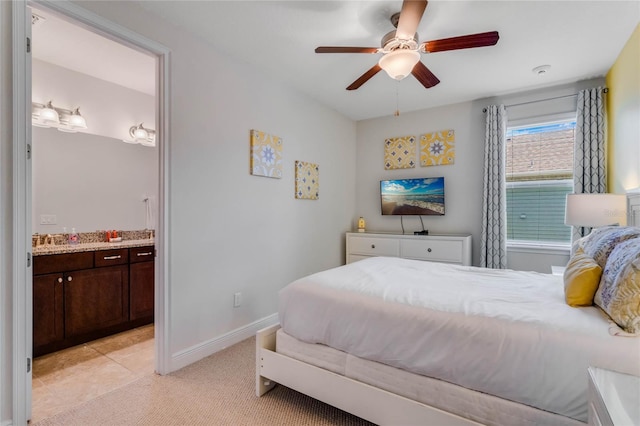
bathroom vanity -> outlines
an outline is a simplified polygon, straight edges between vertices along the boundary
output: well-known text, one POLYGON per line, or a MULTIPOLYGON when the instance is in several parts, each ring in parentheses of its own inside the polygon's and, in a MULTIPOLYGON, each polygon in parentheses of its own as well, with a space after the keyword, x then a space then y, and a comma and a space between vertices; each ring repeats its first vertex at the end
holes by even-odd
POLYGON ((34 249, 33 266, 33 355, 38 356, 153 322, 154 314, 154 264, 155 250, 152 240, 135 240, 118 243, 93 243, 34 249))

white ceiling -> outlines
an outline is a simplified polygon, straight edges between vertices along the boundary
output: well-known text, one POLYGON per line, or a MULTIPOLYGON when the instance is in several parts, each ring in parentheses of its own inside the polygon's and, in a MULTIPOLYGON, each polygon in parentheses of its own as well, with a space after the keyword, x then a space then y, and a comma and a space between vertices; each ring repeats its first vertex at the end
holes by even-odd
MULTIPOLYGON (((434 0, 429 3, 418 30, 421 41, 496 30, 501 34, 497 46, 422 55, 422 61, 442 82, 427 90, 411 76, 397 83, 381 71, 356 91, 345 91, 346 87, 378 61, 379 54, 314 54, 314 48, 321 45, 379 47, 382 36, 393 29, 388 17, 401 9, 402 0, 366 1, 156 1, 138 0, 129 2, 170 21, 175 25, 205 40, 214 48, 286 82, 300 91, 355 120, 394 114, 397 101, 401 112, 410 111, 581 80, 605 75, 640 20, 640 1, 630 1, 474 1, 434 0), (532 73, 533 67, 550 64, 551 70, 542 76, 532 73)), ((48 47, 34 45, 34 55, 41 59, 97 76, 148 93, 145 81, 136 81, 138 63, 128 57, 119 49, 113 50, 103 44, 94 46, 88 37, 75 35, 91 47, 85 52, 78 46, 75 59, 61 48, 61 41, 54 39, 71 29, 60 26, 56 35, 48 34, 48 47)))

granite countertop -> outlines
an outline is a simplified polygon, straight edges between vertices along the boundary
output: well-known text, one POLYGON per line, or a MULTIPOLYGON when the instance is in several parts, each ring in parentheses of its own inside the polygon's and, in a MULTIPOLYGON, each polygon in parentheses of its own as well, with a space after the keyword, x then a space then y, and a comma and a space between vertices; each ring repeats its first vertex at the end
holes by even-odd
POLYGON ((50 255, 55 254, 70 253, 116 249, 121 248, 126 248, 152 246, 154 245, 154 239, 139 239, 137 240, 124 240, 120 242, 92 242, 75 244, 47 245, 42 245, 32 248, 32 252, 33 256, 50 255))

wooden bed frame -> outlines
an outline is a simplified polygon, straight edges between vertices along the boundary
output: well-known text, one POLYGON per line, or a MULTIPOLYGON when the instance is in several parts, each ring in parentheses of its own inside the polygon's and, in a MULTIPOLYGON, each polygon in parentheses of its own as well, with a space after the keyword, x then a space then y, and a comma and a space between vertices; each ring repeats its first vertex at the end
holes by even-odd
POLYGON ((256 337, 256 395, 261 396, 273 388, 278 383, 342 410, 379 425, 400 424, 430 424, 446 426, 463 425, 481 425, 478 423, 355 380, 297 360, 275 352, 276 344, 276 333, 280 326, 276 325, 258 331, 256 337))

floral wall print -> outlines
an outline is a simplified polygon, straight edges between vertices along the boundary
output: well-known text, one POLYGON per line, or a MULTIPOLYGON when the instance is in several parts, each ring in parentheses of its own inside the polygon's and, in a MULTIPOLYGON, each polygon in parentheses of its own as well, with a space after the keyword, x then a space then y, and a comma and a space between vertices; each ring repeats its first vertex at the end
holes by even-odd
POLYGON ((420 142, 420 162, 421 166, 447 165, 454 164, 455 156, 455 141, 454 130, 444 130, 421 135, 420 142))
POLYGON ((416 148, 416 136, 405 136, 403 137, 399 137, 389 138, 385 140, 385 150, 384 161, 386 170, 395 169, 415 168, 416 148))
POLYGON ((300 199, 312 199, 314 200, 319 198, 319 167, 317 164, 295 160, 295 198, 300 199))
POLYGON ((262 176, 274 178, 282 178, 282 139, 276 136, 268 134, 264 132, 256 130, 250 130, 251 149, 250 158, 250 170, 252 175, 262 176))

